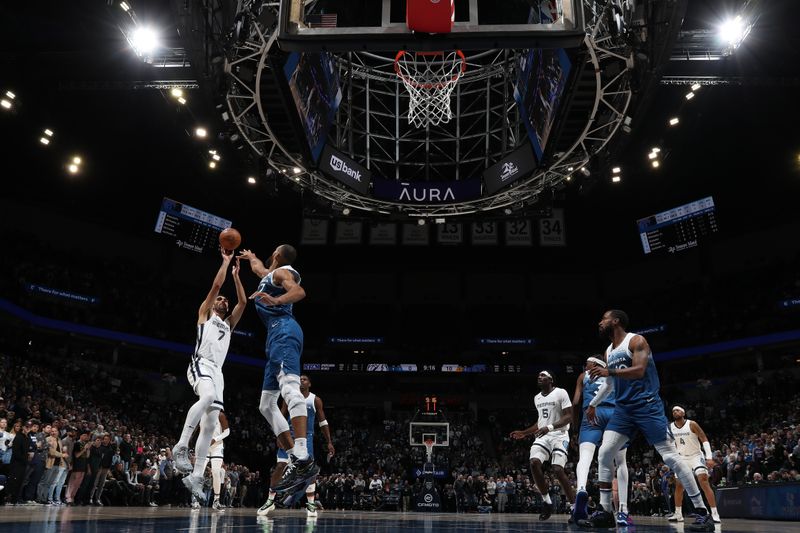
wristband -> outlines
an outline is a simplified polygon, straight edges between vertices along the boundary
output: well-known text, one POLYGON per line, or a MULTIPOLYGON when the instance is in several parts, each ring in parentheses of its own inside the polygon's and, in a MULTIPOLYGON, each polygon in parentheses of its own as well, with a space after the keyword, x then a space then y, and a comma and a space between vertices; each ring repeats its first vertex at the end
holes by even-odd
POLYGON ((324 420, 320 422, 319 425, 320 428, 328 425, 328 421, 326 420, 324 420))
POLYGON ((547 426, 548 432, 552 432, 554 429, 554 428, 553 424, 550 424, 547 426))

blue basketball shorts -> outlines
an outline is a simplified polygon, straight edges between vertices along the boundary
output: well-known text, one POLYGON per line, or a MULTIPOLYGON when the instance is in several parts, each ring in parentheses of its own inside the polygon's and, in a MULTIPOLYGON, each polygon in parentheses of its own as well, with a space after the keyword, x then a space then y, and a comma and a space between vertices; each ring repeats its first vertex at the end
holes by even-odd
POLYGON ((302 373, 300 360, 303 347, 303 332, 296 320, 290 316, 272 316, 262 310, 260 306, 257 306, 258 314, 267 327, 267 337, 265 351, 267 359, 265 369, 262 390, 274 391, 279 390, 278 376, 281 372, 298 376, 302 373))
POLYGON ((673 438, 669 429, 669 424, 664 412, 663 400, 656 396, 647 401, 638 402, 634 404, 627 404, 617 403, 613 415, 606 426, 606 431, 613 431, 627 436, 631 442, 635 437, 638 431, 642 432, 650 446, 673 438))

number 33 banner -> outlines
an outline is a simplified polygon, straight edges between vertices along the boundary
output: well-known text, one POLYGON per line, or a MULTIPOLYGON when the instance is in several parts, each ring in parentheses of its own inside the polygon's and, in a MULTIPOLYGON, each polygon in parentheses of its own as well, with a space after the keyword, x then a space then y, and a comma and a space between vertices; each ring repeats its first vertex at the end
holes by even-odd
POLYGON ((539 225, 540 246, 566 246, 564 226, 564 218, 563 209, 553 208, 551 217, 540 219, 539 225))

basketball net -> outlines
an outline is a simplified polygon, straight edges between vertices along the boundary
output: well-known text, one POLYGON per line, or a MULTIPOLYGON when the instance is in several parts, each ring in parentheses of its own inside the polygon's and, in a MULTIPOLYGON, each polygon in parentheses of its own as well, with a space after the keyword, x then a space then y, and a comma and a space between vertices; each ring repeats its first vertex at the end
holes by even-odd
POLYGON ((426 440, 425 439, 424 444, 426 448, 427 457, 427 461, 428 463, 432 462, 432 456, 434 444, 434 440, 426 440))
POLYGON ((436 125, 449 122, 453 115, 450 106, 450 96, 456 84, 466 70, 466 58, 461 50, 446 52, 408 52, 401 49, 395 57, 395 72, 402 81, 409 94, 410 100, 408 115, 409 122, 419 128, 429 125, 436 125))

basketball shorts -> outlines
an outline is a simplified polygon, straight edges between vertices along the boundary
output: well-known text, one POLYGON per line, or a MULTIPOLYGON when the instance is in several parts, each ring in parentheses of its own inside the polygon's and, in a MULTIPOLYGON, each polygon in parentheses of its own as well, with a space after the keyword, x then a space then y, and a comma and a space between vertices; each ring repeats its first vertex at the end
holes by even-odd
POLYGON ((262 305, 257 307, 259 315, 267 327, 267 337, 265 350, 267 358, 264 375, 262 390, 274 391, 279 390, 278 376, 281 372, 298 376, 301 372, 300 359, 303 347, 303 332, 296 320, 290 316, 282 316, 278 317, 270 315, 262 309, 262 305))
POLYGON ((204 466, 204 471, 210 462, 212 470, 218 470, 222 468, 223 462, 223 457, 214 457, 208 456, 206 459, 204 466))
POLYGON ((224 459, 224 442, 210 446, 208 452, 208 456, 207 454, 208 459, 216 459, 214 458, 224 459))
POLYGON ((599 447, 602 441, 602 436, 608 423, 613 417, 614 411, 614 407, 597 407, 595 410, 597 421, 597 425, 590 424, 586 416, 584 416, 580 426, 579 443, 591 443, 599 447))
MULTIPOLYGON (((289 458, 288 454, 284 449, 278 448, 276 456, 277 456, 277 463, 289 463, 289 458)), ((307 448, 309 456, 313 458, 314 456, 314 448, 313 444, 314 440, 314 434, 309 432, 307 435, 307 448)))
POLYGON ((567 461, 567 452, 569 444, 569 437, 564 431, 560 431, 553 434, 549 433, 536 439, 530 449, 530 459, 538 459, 543 463, 549 461, 551 465, 564 467, 567 461))
POLYGON ((612 416, 606 426, 606 431, 613 431, 625 435, 632 441, 639 430, 643 433, 647 441, 651 445, 674 440, 669 430, 669 424, 665 415, 663 403, 660 397, 653 397, 649 401, 632 404, 617 403, 612 416))
POLYGON ((681 456, 681 460, 690 468, 695 476, 702 474, 709 474, 706 464, 705 456, 701 454, 690 456, 681 456))
POLYGON ((195 394, 198 394, 197 387, 201 380, 210 380, 214 387, 214 398, 212 406, 220 409, 224 408, 223 398, 224 386, 224 380, 221 368, 209 360, 201 357, 194 357, 187 370, 187 378, 195 394))

